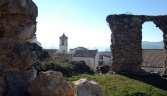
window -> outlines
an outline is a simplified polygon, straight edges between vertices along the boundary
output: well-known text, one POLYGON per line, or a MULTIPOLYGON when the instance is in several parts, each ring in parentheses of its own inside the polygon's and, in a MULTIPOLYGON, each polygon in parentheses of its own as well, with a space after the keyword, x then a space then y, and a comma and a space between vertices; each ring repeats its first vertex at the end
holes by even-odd
POLYGON ((64 45, 64 40, 62 40, 62 44, 60 45, 64 45))

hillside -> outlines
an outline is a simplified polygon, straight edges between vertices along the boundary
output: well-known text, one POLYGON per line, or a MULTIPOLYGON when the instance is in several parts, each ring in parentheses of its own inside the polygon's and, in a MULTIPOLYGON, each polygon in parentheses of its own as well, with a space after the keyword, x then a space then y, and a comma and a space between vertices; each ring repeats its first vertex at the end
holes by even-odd
POLYGON ((146 41, 142 42, 142 49, 165 49, 163 48, 164 46, 164 45, 163 41, 157 42, 151 42, 146 41))
MULTIPOLYGON (((144 41, 142 43, 142 49, 165 49, 163 48, 164 46, 164 45, 163 41, 158 42, 154 42, 144 41)), ((106 47, 95 47, 98 48, 99 51, 107 51, 105 50, 110 51, 110 47, 104 46, 106 47)))

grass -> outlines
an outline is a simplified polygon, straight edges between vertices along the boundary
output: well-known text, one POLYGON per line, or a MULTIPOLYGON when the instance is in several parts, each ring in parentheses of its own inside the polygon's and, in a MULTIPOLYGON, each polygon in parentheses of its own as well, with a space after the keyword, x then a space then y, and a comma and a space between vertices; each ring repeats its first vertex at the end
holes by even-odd
POLYGON ((141 76, 131 75, 127 76, 115 74, 111 75, 100 76, 98 75, 94 75, 80 74, 82 75, 77 75, 70 77, 65 77, 65 78, 72 86, 72 82, 78 80, 82 78, 88 78, 90 80, 96 81, 102 88, 105 94, 105 96, 167 96, 167 80, 159 76, 141 76))

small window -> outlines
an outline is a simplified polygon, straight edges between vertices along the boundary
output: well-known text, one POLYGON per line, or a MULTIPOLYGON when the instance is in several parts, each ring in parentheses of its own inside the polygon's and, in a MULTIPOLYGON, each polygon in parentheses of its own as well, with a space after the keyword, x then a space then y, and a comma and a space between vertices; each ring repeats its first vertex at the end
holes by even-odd
POLYGON ((62 45, 64 45, 64 40, 62 40, 62 45))

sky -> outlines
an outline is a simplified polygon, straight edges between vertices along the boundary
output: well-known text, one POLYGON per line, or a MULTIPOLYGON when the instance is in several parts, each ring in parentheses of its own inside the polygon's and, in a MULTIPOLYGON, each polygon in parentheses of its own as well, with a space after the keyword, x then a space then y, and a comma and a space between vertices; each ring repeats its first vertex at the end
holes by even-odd
MULTIPOLYGON (((80 46, 87 47, 85 48, 92 49, 97 49, 103 51, 109 50, 110 44, 110 38, 111 32, 107 22, 106 21, 106 17, 111 14, 114 14, 131 13, 134 15, 167 15, 167 8, 166 3, 167 5, 167 0, 33 0, 36 5, 38 6, 37 29, 36 33, 37 37, 37 40, 42 43, 42 47, 45 48, 54 48, 58 49, 59 47, 59 38, 64 32, 67 37, 68 35, 68 48, 74 48, 80 46)), ((155 24, 152 22, 147 22, 142 25, 142 37, 143 35, 142 41, 153 41, 155 42, 162 41, 163 37, 162 36, 162 31, 158 28, 156 28, 155 24), (151 37, 150 35, 151 32, 151 37)))

